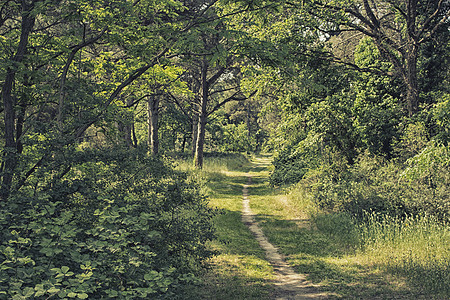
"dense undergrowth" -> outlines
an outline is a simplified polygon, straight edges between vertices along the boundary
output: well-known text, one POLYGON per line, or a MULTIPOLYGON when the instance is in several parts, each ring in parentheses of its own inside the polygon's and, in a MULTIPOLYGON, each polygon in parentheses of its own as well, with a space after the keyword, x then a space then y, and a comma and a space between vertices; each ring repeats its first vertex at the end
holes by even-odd
MULTIPOLYGON (((312 195, 314 202, 324 209, 338 212, 343 210, 360 219, 368 212, 374 212, 398 217, 426 213, 433 216, 442 221, 448 221, 450 214, 450 152, 448 146, 441 145, 434 142, 431 142, 418 153, 405 161, 393 160, 389 161, 384 158, 366 153, 360 155, 353 164, 349 164, 339 153, 330 151, 321 157, 321 161, 309 166, 302 176, 297 177, 296 181, 312 195)), ((298 173, 296 164, 284 164, 283 169, 278 169, 272 174, 271 181, 274 185, 278 181, 279 176, 298 173)))
POLYGON ((184 287, 193 283, 203 261, 212 255, 205 243, 213 238, 211 219, 215 213, 209 206, 198 185, 183 172, 176 171, 164 160, 149 157, 145 149, 127 150, 112 148, 97 150, 77 150, 71 153, 71 167, 61 176, 53 171, 56 167, 42 168, 41 172, 48 172, 47 176, 38 175, 30 180, 30 184, 14 193, 7 202, 0 202, 0 299, 65 299, 70 298, 87 299, 140 299, 173 298, 181 293, 184 287))

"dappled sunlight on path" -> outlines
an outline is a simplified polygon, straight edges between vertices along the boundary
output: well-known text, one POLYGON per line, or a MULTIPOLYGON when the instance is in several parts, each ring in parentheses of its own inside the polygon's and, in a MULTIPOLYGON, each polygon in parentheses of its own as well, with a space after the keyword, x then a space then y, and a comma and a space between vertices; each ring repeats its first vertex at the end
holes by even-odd
MULTIPOLYGON (((273 267, 276 275, 274 299, 326 299, 327 295, 318 291, 316 287, 311 282, 307 281, 305 275, 296 273, 290 265, 288 264, 275 246, 271 244, 256 221, 255 216, 250 207, 249 188, 252 182, 252 177, 249 173, 248 178, 248 183, 243 186, 243 198, 242 219, 243 223, 247 225, 249 229, 253 234, 266 254, 266 258, 273 267)), ((254 162, 254 171, 261 171, 261 169, 266 169, 270 162, 270 157, 257 157, 254 162)))

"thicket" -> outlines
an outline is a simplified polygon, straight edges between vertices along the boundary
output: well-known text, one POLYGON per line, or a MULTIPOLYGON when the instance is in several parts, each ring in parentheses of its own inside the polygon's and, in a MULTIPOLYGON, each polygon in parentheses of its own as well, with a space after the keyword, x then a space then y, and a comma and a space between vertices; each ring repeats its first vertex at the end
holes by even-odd
MULTIPOLYGON (((357 156, 353 164, 348 163, 345 156, 337 151, 327 148, 317 153, 313 156, 304 151, 288 155, 284 153, 275 161, 275 170, 272 174, 271 180, 272 184, 299 182, 301 186, 311 194, 318 205, 326 210, 347 212, 361 219, 368 211, 396 216, 417 215, 424 213, 436 216, 439 220, 448 220, 450 213, 450 149, 441 141, 423 141, 423 146, 417 150, 417 154, 411 153, 412 147, 398 149, 404 152, 405 159, 395 159, 389 160, 385 157, 372 154, 367 151, 357 156)), ((409 131, 414 137, 415 141, 404 139, 402 142, 417 146, 419 142, 413 132, 422 125, 411 125, 409 131)))
MULTIPOLYGON (((367 211, 394 216, 418 215, 425 213, 433 216, 442 221, 447 221, 450 215, 450 178, 449 133, 450 127, 449 108, 448 71, 435 64, 448 62, 448 42, 438 46, 434 40, 429 46, 429 51, 442 51, 443 55, 439 57, 424 53, 419 62, 420 102, 420 111, 411 116, 405 114, 402 84, 394 77, 354 71, 329 62, 318 62, 315 69, 299 70, 301 76, 306 73, 311 81, 306 85, 300 82, 298 91, 285 92, 282 109, 278 111, 281 121, 276 128, 282 133, 272 134, 272 142, 277 153, 274 160, 274 170, 270 176, 271 185, 282 185, 300 183, 312 196, 316 204, 326 210, 338 212, 347 212, 361 220, 367 211), (427 75, 431 72, 436 73, 433 81, 427 75), (430 65, 437 67, 431 71, 430 65)), ((383 57, 370 39, 360 39, 355 49, 354 58, 355 64, 362 68, 376 67, 389 72, 394 67, 383 61, 383 57)), ((448 34, 441 33, 440 38, 448 34)))
POLYGON ((207 206, 206 198, 200 193, 199 186, 185 174, 172 168, 170 164, 159 159, 149 157, 144 149, 129 150, 112 147, 108 149, 94 150, 75 149, 68 155, 73 165, 62 180, 55 180, 54 165, 42 170, 30 180, 29 184, 0 204, 0 299, 43 299, 54 298, 105 299, 172 298, 179 294, 183 287, 196 281, 195 275, 204 260, 212 254, 205 248, 205 242, 213 238, 213 229, 210 221, 215 212, 207 206))

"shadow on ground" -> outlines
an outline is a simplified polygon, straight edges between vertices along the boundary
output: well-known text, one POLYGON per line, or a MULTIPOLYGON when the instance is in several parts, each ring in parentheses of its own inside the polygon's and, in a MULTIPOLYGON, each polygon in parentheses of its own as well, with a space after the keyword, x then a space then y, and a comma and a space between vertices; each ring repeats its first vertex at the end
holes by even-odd
POLYGON ((300 228, 295 220, 279 220, 276 216, 266 215, 259 215, 258 219, 270 241, 279 247, 282 253, 286 256, 289 263, 299 273, 307 274, 307 279, 320 286, 320 291, 331 293, 330 299, 338 298, 347 299, 430 299, 416 291, 411 291, 404 279, 391 275, 376 266, 365 266, 356 260, 352 259, 357 250, 357 245, 343 242, 340 238, 321 232, 314 228, 300 228))

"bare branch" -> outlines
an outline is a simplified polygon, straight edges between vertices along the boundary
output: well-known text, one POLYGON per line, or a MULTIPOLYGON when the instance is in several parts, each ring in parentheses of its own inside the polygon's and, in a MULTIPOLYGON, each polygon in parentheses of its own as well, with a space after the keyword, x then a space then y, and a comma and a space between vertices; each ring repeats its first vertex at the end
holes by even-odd
POLYGON ((443 0, 439 0, 438 5, 436 9, 427 19, 424 23, 417 36, 420 38, 419 42, 422 42, 431 37, 437 30, 441 25, 445 23, 450 16, 450 12, 446 12, 448 13, 431 29, 429 29, 430 24, 436 17, 439 13, 441 11, 443 0), (429 30, 427 35, 426 33, 425 35, 426 30, 429 30))
POLYGON ((244 101, 254 96, 257 92, 257 90, 255 90, 247 97, 243 95, 240 97, 237 96, 241 93, 240 91, 236 92, 231 96, 222 101, 217 104, 211 109, 207 115, 208 116, 209 116, 219 109, 221 107, 227 103, 233 101, 244 101))
POLYGON ((374 29, 379 29, 380 25, 380 23, 378 19, 375 16, 372 9, 369 4, 368 1, 369 0, 365 0, 363 1, 365 10, 367 14, 373 25, 374 29))
POLYGON ((209 96, 211 96, 218 93, 226 92, 227 91, 234 90, 238 87, 230 87, 232 88, 228 88, 220 90, 214 91, 209 94, 209 96))

